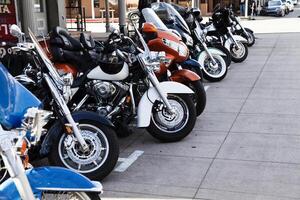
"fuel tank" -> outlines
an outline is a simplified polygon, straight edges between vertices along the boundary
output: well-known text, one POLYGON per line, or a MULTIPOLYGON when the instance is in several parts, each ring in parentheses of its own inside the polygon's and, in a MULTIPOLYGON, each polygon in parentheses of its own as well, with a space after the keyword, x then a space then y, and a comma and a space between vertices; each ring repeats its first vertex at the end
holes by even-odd
POLYGON ((14 77, 10 75, 6 68, 0 63, 0 124, 7 129, 10 129, 20 127, 25 114, 28 108, 34 107, 38 108, 42 107, 42 103, 29 91, 17 81, 16 81, 14 77))

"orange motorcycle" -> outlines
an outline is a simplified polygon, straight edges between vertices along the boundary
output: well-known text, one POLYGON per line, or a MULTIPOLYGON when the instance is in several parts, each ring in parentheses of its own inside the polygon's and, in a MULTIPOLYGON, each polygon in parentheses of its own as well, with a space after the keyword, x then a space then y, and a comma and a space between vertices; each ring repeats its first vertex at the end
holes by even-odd
POLYGON ((189 52, 188 48, 178 36, 174 33, 162 30, 158 30, 154 24, 150 23, 144 23, 142 28, 142 32, 149 48, 152 51, 166 52, 166 61, 161 65, 160 70, 156 75, 158 76, 160 80, 166 80, 166 79, 182 83, 190 87, 195 92, 194 97, 194 102, 196 107, 197 115, 200 115, 204 111, 206 104, 206 93, 203 85, 201 79, 198 74, 188 69, 192 68, 201 70, 198 62, 192 59, 189 59, 189 52))

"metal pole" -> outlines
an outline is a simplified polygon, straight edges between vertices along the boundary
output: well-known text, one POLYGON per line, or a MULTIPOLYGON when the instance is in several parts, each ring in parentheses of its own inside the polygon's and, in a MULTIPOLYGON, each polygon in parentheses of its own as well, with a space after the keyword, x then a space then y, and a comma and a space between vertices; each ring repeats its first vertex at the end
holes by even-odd
POLYGON ((194 4, 193 7, 198 8, 200 8, 200 0, 194 0, 194 4))
POLYGON ((91 4, 92 14, 92 19, 95 19, 95 11, 94 4, 94 0, 91 0, 91 4))
POLYGON ((22 4, 23 18, 22 16, 23 22, 24 31, 27 35, 28 33, 28 28, 29 28, 36 34, 37 29, 36 28, 36 22, 34 9, 34 5, 32 0, 21 0, 22 4))
POLYGON ((248 0, 245 0, 245 18, 248 18, 248 0))
POLYGON ((106 32, 109 32, 110 25, 109 18, 109 1, 107 0, 105 0, 105 6, 106 20, 106 32))
POLYGON ((121 33, 125 33, 126 21, 126 1, 124 0, 118 0, 119 12, 119 23, 120 31, 121 33))

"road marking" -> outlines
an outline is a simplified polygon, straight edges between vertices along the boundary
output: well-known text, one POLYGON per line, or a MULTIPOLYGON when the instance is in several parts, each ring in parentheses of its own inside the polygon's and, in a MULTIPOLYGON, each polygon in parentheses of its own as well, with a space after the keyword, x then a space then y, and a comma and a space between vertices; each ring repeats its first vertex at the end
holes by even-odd
POLYGON ((205 91, 206 91, 211 87, 208 85, 204 87, 205 91))
POLYGON ((128 158, 119 158, 118 161, 122 162, 121 164, 114 169, 114 171, 119 172, 123 172, 127 170, 140 156, 145 152, 143 151, 138 150, 134 151, 128 158))

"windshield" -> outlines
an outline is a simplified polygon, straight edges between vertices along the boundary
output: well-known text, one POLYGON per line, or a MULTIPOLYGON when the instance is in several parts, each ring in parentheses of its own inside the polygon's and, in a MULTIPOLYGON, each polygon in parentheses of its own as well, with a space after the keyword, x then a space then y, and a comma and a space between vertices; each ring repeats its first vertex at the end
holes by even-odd
POLYGON ((281 4, 281 2, 279 1, 269 1, 268 4, 268 6, 280 6, 281 4))
POLYGON ((162 2, 158 3, 153 3, 151 4, 151 8, 156 12, 163 21, 168 21, 171 19, 175 20, 175 21, 177 24, 178 25, 188 33, 191 34, 189 28, 187 24, 183 18, 177 10, 170 4, 162 2))
POLYGON ((158 29, 162 30, 169 31, 169 30, 166 26, 156 14, 152 9, 148 8, 144 8, 142 11, 143 16, 146 22, 153 23, 158 29))

